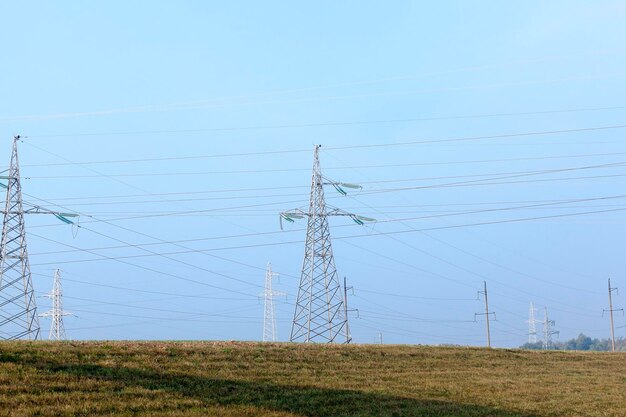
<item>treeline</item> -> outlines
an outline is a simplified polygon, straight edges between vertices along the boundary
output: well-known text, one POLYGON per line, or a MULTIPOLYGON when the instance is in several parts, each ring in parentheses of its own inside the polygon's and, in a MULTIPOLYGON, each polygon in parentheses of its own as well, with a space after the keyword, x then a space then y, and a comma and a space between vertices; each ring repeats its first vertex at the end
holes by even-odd
MULTIPOLYGON (((548 348, 551 350, 567 350, 590 351, 610 351, 611 345, 610 339, 593 339, 581 333, 578 337, 562 342, 553 342, 548 348)), ((519 347, 522 349, 535 350, 543 350, 543 342, 540 341, 535 343, 527 343, 519 347)), ((626 339, 620 338, 616 340, 616 351, 626 351, 626 339)))

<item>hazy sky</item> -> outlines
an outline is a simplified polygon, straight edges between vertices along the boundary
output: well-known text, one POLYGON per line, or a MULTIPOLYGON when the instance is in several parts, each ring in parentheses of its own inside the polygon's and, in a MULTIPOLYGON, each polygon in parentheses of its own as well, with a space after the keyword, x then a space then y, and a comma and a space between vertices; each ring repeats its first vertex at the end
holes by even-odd
MULTIPOLYGON (((594 337, 608 337, 606 279, 626 288, 624 266, 626 147, 626 47, 626 5, 622 1, 432 2, 325 1, 312 3, 171 1, 33 2, 1 3, 0 138, 7 165, 13 134, 28 136, 20 146, 25 201, 82 214, 78 232, 52 218, 28 216, 28 241, 35 288, 40 296, 50 291, 54 268, 63 270, 65 307, 78 316, 65 318, 70 339, 261 339, 263 307, 259 297, 268 260, 281 275, 275 287, 289 296, 277 300, 278 339, 287 340, 302 260, 305 222, 279 229, 278 212, 307 205, 314 144, 322 144, 321 163, 326 177, 361 184, 363 189, 344 197, 329 188, 328 204, 380 220, 365 228, 340 217, 331 221, 337 269, 353 285, 351 326, 355 343, 374 343, 381 331, 385 343, 485 344, 484 323, 473 316, 485 307, 475 296, 487 280, 491 306, 498 316, 491 331, 495 346, 518 346, 526 341, 529 302, 534 302, 542 319, 545 306, 563 341, 582 332, 594 337)), ((39 311, 49 309, 49 299, 38 298, 39 311)), ((615 307, 626 307, 626 298, 615 296, 615 307)), ((41 319, 46 334, 50 321, 41 319)), ((620 315, 615 326, 626 325, 620 315)))

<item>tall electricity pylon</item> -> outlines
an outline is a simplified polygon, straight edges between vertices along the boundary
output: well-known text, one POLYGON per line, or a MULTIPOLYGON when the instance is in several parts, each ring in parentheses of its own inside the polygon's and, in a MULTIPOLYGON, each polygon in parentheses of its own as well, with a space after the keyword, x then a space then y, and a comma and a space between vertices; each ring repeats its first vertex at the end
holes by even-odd
POLYGON ((530 302, 529 313, 529 318, 528 322, 529 328, 528 337, 528 343, 533 344, 533 343, 537 343, 537 336, 536 323, 538 322, 535 318, 535 313, 536 309, 533 304, 534 303, 530 302))
POLYGON ((18 152, 18 142, 21 136, 14 136, 11 159, 8 175, 1 175, 0 179, 7 180, 7 185, 1 184, 7 190, 0 247, 0 340, 10 340, 26 338, 30 340, 35 340, 39 337, 40 329, 39 321, 36 311, 36 304, 28 255, 24 217, 25 214, 51 214, 66 223, 73 223, 66 217, 74 217, 74 214, 49 211, 41 207, 23 202, 20 175, 18 152))
POLYGON ((543 350, 547 350, 551 349, 553 345, 552 338, 553 335, 557 335, 561 332, 553 330, 553 326, 555 325, 555 321, 548 318, 547 308, 546 306, 544 311, 543 332, 543 350))
POLYGON ((284 293, 275 291, 273 289, 272 282, 274 277, 278 276, 278 274, 273 272, 271 263, 268 261, 265 279, 265 286, 264 291, 262 294, 264 298, 264 311, 263 334, 263 342, 275 342, 277 339, 276 322, 275 318, 274 299, 276 297, 285 295, 284 293))
POLYGON ((8 181, 1 242, 0 261, 0 339, 19 339, 25 337, 29 339, 38 339, 40 328, 36 308, 35 298, 28 256, 25 232, 24 214, 17 147, 19 136, 14 138, 10 165, 8 176, 4 177, 8 181))
POLYGON ((324 185, 332 185, 340 194, 346 194, 343 188, 361 188, 360 186, 332 181, 324 177, 320 167, 319 153, 320 145, 314 147, 314 158, 309 207, 307 211, 297 209, 280 213, 281 225, 283 220, 294 223, 294 219, 308 218, 305 249, 298 294, 296 302, 290 339, 291 342, 349 343, 351 339, 343 296, 334 260, 328 220, 329 216, 347 216, 360 226, 373 219, 346 212, 326 205, 324 193, 324 185))
POLYGON ((68 316, 73 314, 64 311, 63 309, 61 276, 59 268, 55 272, 52 292, 45 296, 52 299, 52 309, 49 311, 41 314, 41 317, 51 317, 52 320, 49 334, 49 339, 59 341, 66 339, 66 335, 63 320, 63 316, 68 316))

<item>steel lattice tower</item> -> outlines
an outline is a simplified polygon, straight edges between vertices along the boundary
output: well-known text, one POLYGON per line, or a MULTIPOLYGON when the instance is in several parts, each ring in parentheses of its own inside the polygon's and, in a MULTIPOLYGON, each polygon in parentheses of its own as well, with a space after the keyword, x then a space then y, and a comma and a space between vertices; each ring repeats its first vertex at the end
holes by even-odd
POLYGON ((66 224, 74 224, 68 217, 78 217, 77 214, 51 211, 36 205, 24 202, 22 196, 18 152, 18 142, 21 136, 15 136, 13 141, 10 167, 6 175, 0 175, 0 179, 8 181, 6 185, 0 183, 7 190, 3 221, 2 234, 0 242, 0 340, 10 340, 26 338, 30 340, 35 340, 39 337, 40 329, 39 321, 36 311, 36 306, 27 248, 24 214, 47 214, 52 215, 66 224))
POLYGON ((49 339, 58 341, 66 339, 66 335, 63 321, 63 317, 71 315, 70 313, 63 311, 61 275, 58 268, 55 272, 52 292, 45 296, 52 299, 52 309, 49 311, 41 314, 41 317, 51 317, 52 322, 49 334, 49 339))
POLYGON ((272 282, 274 277, 278 276, 278 274, 273 272, 271 263, 268 262, 266 271, 264 292, 262 294, 264 297, 264 311, 263 334, 263 342, 275 342, 277 339, 276 322, 275 318, 274 299, 275 297, 284 295, 285 293, 273 291, 273 287, 272 282))
POLYGON ((1 242, 0 247, 0 339, 10 340, 23 338, 37 339, 40 331, 39 321, 36 312, 36 305, 27 249, 22 196, 17 145, 20 136, 15 136, 13 143, 11 161, 8 176, 3 177, 8 181, 1 242))
POLYGON ((536 309, 533 304, 534 303, 530 302, 529 313, 529 321, 528 319, 529 328, 528 337, 529 335, 528 343, 536 343, 537 341, 537 334, 536 325, 537 321, 535 318, 535 313, 536 309))
POLYGON ((557 335, 561 332, 553 330, 553 326, 555 325, 555 321, 548 318, 547 306, 544 311, 543 332, 543 346, 542 346, 544 350, 552 349, 553 345, 552 338, 553 335, 557 335))
POLYGON ((361 226, 364 221, 375 221, 372 219, 345 212, 335 208, 327 208, 324 195, 324 185, 331 185, 341 193, 346 194, 342 187, 361 188, 355 185, 330 181, 323 177, 320 166, 319 153, 320 146, 316 145, 314 151, 314 158, 309 207, 307 212, 298 209, 281 213, 281 219, 291 222, 295 219, 308 218, 304 256, 290 339, 291 342, 349 343, 351 339, 348 328, 348 319, 344 304, 343 292, 338 277, 332 247, 328 220, 328 216, 348 216, 361 226))

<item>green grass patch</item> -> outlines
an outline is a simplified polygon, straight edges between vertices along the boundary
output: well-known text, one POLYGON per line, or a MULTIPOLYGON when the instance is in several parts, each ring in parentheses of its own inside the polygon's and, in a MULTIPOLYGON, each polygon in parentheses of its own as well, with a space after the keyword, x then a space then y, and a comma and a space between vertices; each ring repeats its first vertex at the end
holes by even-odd
POLYGON ((412 346, 345 346, 208 342, 77 342, 55 343, 10 342, 0 344, 0 415, 21 416, 92 416, 96 415, 137 416, 314 416, 318 417, 413 416, 501 416, 508 417, 571 416, 619 416, 626 407, 626 381, 621 370, 626 368, 626 354, 555 352, 412 346))

